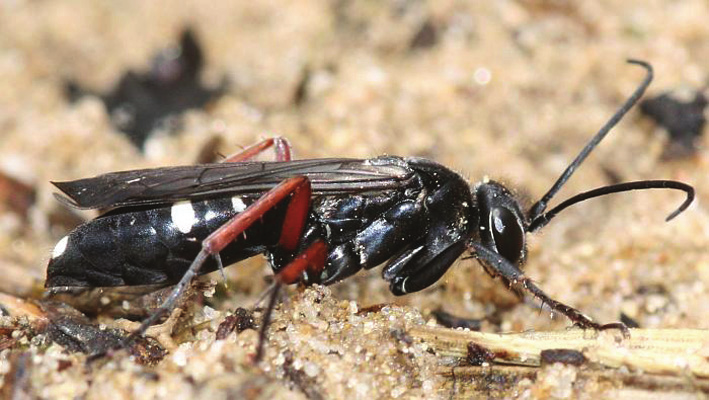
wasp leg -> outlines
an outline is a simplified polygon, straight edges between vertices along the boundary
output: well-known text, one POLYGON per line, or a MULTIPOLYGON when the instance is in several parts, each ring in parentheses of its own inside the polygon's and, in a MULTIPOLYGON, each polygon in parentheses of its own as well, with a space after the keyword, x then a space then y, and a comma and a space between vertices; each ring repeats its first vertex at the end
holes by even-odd
POLYGON ((393 294, 398 296, 422 290, 437 282, 455 261, 465 250, 465 244, 464 239, 444 246, 420 246, 406 251, 391 260, 385 267, 382 272, 384 279, 390 283, 390 290, 393 294))
POLYGON ((262 153, 269 148, 274 147, 274 151, 276 155, 276 161, 282 162, 283 161, 290 161, 292 157, 292 148, 289 142, 284 137, 275 137, 263 140, 235 154, 229 156, 221 162, 227 163, 247 161, 262 153))
POLYGON ((266 193, 259 199, 207 237, 202 243, 202 248, 172 292, 159 308, 148 318, 142 322, 139 328, 128 336, 123 342, 123 346, 128 345, 136 337, 143 334, 147 328, 153 324, 160 318, 174 308, 177 301, 184 293, 208 257, 219 257, 219 252, 236 239, 242 233, 256 222, 267 212, 289 196, 293 195, 286 212, 286 220, 279 243, 280 246, 292 251, 296 248, 304 226, 310 201, 311 187, 309 179, 304 176, 297 176, 284 181, 266 193), (288 220, 288 218, 299 219, 301 220, 288 220))
POLYGON ((318 276, 324 268, 327 256, 327 246, 322 240, 317 240, 308 247, 275 275, 275 280, 270 292, 269 301, 263 317, 259 333, 259 339, 255 355, 253 361, 255 364, 259 362, 263 355, 263 348, 266 338, 266 334, 278 296, 281 286, 295 283, 304 279, 306 275, 318 276))
POLYGON ((275 279, 276 283, 286 285, 296 283, 303 279, 304 274, 318 276, 324 268, 327 256, 327 245, 321 240, 317 240, 309 246, 276 274, 275 279))
POLYGON ((516 266, 508 261, 498 254, 488 249, 479 243, 471 242, 467 245, 475 252, 478 259, 488 264, 490 268, 489 271, 494 271, 499 276, 506 280, 512 288, 519 291, 524 290, 530 293, 544 304, 546 304, 553 310, 559 312, 564 315, 576 325, 584 329, 604 330, 611 329, 619 329, 625 338, 630 336, 628 327, 624 324, 620 322, 605 324, 600 324, 595 322, 585 315, 576 309, 555 300, 550 297, 529 278, 516 266))

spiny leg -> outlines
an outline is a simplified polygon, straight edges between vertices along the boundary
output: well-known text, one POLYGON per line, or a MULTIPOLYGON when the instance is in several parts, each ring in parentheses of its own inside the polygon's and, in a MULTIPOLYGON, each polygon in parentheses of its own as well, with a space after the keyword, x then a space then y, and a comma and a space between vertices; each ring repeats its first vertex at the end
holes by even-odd
POLYGON ((273 311, 275 307, 280 290, 282 286, 295 283, 301 280, 307 274, 318 276, 324 268, 327 257, 327 245, 319 239, 308 247, 275 275, 274 283, 268 291, 270 291, 269 301, 263 316, 262 322, 259 333, 259 340, 253 362, 257 363, 262 359, 264 345, 266 338, 266 333, 271 321, 273 311))
POLYGON ((475 242, 471 242, 467 244, 476 254, 477 258, 487 263, 490 268, 505 280, 516 290, 524 290, 530 293, 544 304, 548 305, 551 309, 564 315, 576 325, 584 329, 604 330, 611 329, 619 329, 625 338, 629 337, 629 331, 627 326, 620 322, 605 324, 598 324, 576 309, 555 300, 550 297, 545 293, 529 278, 518 268, 514 265, 495 252, 488 249, 481 244, 475 242))
MULTIPOLYGON (((136 337, 143 334, 147 328, 153 324, 160 318, 174 308, 177 301, 184 293, 192 281, 198 274, 202 266, 209 256, 218 258, 219 253, 247 229, 287 197, 293 194, 293 199, 305 197, 310 198, 311 192, 310 180, 304 176, 297 176, 284 181, 266 193, 259 199, 207 237, 202 243, 202 248, 172 292, 159 308, 148 318, 141 323, 140 327, 129 335, 123 342, 123 347, 127 346, 136 337)), ((295 225, 304 226, 309 202, 297 201, 298 207, 306 207, 305 212, 293 213, 295 217, 304 219, 300 224, 291 223, 295 225)), ((299 237, 302 232, 289 232, 288 237, 295 235, 299 237)), ((288 206, 289 211, 293 206, 291 201, 288 206)), ((287 216, 292 213, 287 212, 287 216)))
POLYGON ((229 163, 247 161, 262 153, 269 148, 273 147, 276 155, 276 161, 282 162, 285 161, 290 161, 292 157, 292 148, 289 142, 284 137, 275 137, 263 140, 235 154, 229 156, 221 161, 225 163, 229 163))

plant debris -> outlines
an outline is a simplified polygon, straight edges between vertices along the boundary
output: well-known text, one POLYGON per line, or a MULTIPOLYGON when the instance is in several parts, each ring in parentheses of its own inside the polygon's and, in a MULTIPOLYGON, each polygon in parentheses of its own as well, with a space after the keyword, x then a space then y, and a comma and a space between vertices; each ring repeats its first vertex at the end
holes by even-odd
POLYGON ((705 95, 702 91, 696 91, 691 99, 683 100, 670 93, 664 93, 658 96, 641 101, 640 109, 643 114, 649 117, 666 130, 669 137, 669 142, 663 154, 664 158, 669 159, 686 157, 695 154, 697 150, 697 142, 702 134, 706 123, 705 111, 709 102, 705 95))
POLYGON ((204 61, 203 52, 194 32, 188 28, 182 32, 179 46, 166 49, 158 53, 153 59, 151 69, 142 75, 130 70, 124 74, 115 88, 107 94, 97 94, 81 87, 79 83, 72 81, 66 82, 66 94, 69 100, 73 102, 86 95, 96 95, 102 99, 116 128, 125 133, 138 148, 142 148, 150 134, 156 127, 175 125, 175 117, 186 110, 203 107, 223 94, 228 84, 224 78, 221 84, 214 88, 204 87, 199 79, 204 61))
POLYGON ((244 308, 238 307, 232 315, 227 316, 223 322, 219 326, 217 330, 216 337, 217 340, 223 340, 232 332, 240 333, 245 330, 250 329, 255 329, 256 327, 254 316, 252 312, 244 308))

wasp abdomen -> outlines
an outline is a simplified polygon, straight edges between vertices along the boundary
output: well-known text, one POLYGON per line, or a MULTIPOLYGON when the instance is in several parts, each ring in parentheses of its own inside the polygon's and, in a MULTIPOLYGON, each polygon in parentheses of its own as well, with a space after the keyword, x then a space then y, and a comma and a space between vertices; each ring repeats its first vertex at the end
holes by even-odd
MULTIPOLYGON (((87 286, 92 287, 175 283, 181 278, 200 249, 204 239, 236 214, 244 210, 254 199, 235 196, 230 198, 219 198, 200 201, 184 201, 153 208, 130 208, 114 210, 103 216, 82 225, 58 242, 53 252, 48 266, 46 286, 87 286)), ((268 226, 283 217, 283 207, 277 207, 264 216, 263 220, 255 224, 240 238, 221 252, 222 261, 227 265, 265 251, 266 247, 278 241, 278 233, 268 226)), ((209 260, 202 271, 207 272, 217 269, 215 260, 209 260)))

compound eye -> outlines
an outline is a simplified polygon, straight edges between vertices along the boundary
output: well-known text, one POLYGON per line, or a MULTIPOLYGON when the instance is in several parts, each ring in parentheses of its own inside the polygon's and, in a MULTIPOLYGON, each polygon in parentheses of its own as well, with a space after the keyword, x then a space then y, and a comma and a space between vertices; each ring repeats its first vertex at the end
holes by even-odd
POLYGON ((500 207, 496 207, 491 210, 489 224, 492 234, 495 246, 499 254, 511 262, 516 264, 520 261, 523 255, 525 234, 518 217, 513 212, 506 208, 500 207))

